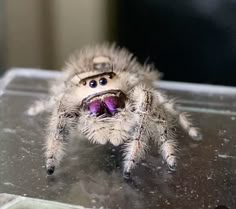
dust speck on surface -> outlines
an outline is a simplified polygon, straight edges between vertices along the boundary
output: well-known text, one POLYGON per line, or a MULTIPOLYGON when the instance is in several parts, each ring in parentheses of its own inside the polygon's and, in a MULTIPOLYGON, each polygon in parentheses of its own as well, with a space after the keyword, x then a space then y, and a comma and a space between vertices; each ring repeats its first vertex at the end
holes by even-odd
POLYGON ((224 143, 228 143, 230 140, 231 139, 225 138, 223 138, 224 143))
POLYGON ((232 116, 231 119, 232 120, 234 121, 236 118, 235 116, 232 116))
POLYGON ((9 182, 4 182, 3 184, 6 186, 13 186, 11 187, 15 186, 13 183, 9 182))
POLYGON ((218 157, 221 158, 227 159, 228 158, 236 159, 236 156, 233 156, 225 154, 218 154, 218 157))
POLYGON ((17 130, 8 128, 4 128, 1 130, 5 133, 16 133, 16 131, 17 130))

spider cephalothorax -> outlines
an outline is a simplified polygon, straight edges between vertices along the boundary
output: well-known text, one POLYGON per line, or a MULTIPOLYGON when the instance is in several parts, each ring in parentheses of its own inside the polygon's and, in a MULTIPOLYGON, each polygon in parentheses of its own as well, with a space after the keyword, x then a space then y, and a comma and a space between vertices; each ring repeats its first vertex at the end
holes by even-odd
MULTIPOLYGON (((125 102, 125 95, 122 91, 120 85, 119 77, 113 72, 102 72, 104 73, 94 74, 79 80, 78 84, 74 84, 77 86, 77 90, 82 97, 81 106, 86 109, 92 114, 96 116, 105 115, 103 116, 113 115, 117 112, 119 108, 124 108, 125 102)), ((80 75, 75 75, 78 77, 80 75)))
POLYGON ((169 99, 158 90, 153 88, 152 83, 159 78, 159 72, 148 65, 143 66, 137 62, 127 50, 117 48, 113 45, 101 45, 99 46, 85 48, 73 56, 65 66, 63 75, 51 89, 51 99, 47 102, 37 102, 37 105, 30 108, 28 112, 31 114, 36 114, 49 108, 52 112, 48 128, 46 148, 46 166, 48 174, 52 174, 64 155, 64 146, 67 141, 71 131, 74 130, 85 135, 91 142, 103 144, 110 143, 115 146, 124 145, 124 171, 125 177, 129 176, 131 171, 139 160, 143 157, 151 140, 159 146, 159 151, 165 161, 170 169, 174 170, 177 164, 176 159, 176 152, 177 144, 174 138, 173 129, 174 124, 177 120, 182 127, 194 139, 202 138, 196 128, 192 126, 185 113, 178 112, 174 107, 173 101, 169 99))

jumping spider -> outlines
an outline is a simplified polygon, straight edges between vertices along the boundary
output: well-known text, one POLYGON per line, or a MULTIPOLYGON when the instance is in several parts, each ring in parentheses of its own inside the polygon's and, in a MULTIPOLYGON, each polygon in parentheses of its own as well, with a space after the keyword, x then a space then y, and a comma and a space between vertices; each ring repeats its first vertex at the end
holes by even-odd
POLYGON ((159 72, 148 65, 144 66, 137 62, 135 58, 127 50, 118 48, 113 45, 100 45, 98 46, 85 48, 71 58, 65 67, 63 77, 54 84, 51 89, 51 99, 47 102, 37 102, 37 105, 33 106, 28 110, 29 114, 36 114, 47 109, 52 112, 48 126, 48 132, 46 138, 46 168, 48 176, 53 174, 55 169, 59 164, 64 154, 65 144, 68 140, 70 132, 74 130, 84 135, 93 143, 105 144, 109 142, 115 146, 123 145, 124 151, 124 177, 129 177, 132 170, 144 155, 151 141, 158 145, 160 153, 170 170, 175 170, 177 164, 176 155, 177 144, 174 138, 173 127, 177 121, 188 134, 194 139, 200 140, 201 136, 196 127, 193 127, 186 114, 178 111, 174 107, 174 103, 158 90, 153 88, 153 82, 159 79, 159 72))

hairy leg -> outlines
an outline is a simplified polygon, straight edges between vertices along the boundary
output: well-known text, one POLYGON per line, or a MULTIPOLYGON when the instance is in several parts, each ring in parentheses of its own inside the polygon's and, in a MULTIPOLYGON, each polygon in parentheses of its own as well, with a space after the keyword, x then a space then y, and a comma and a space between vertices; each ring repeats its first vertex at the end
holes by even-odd
POLYGON ((58 109, 54 111, 51 117, 48 128, 48 134, 46 140, 46 153, 45 151, 46 159, 46 166, 47 174, 51 175, 54 171, 56 166, 58 165, 62 158, 64 154, 64 146, 68 141, 68 136, 72 128, 74 128, 78 116, 77 112, 69 110, 68 110, 60 103, 58 109))
POLYGON ((45 98, 40 100, 35 101, 29 108, 27 111, 27 114, 31 116, 34 116, 42 113, 43 112, 52 112, 53 109, 57 102, 61 100, 63 96, 64 88, 65 88, 64 81, 61 85, 61 83, 56 83, 50 87, 52 88, 48 89, 50 90, 50 97, 45 98))
POLYGON ((124 161, 124 177, 127 178, 130 176, 131 170, 135 167, 136 163, 140 161, 140 159, 144 156, 148 141, 151 136, 150 135, 148 128, 148 115, 150 112, 152 104, 152 96, 153 98, 152 92, 148 91, 145 87, 141 86, 136 86, 133 90, 130 96, 130 97, 133 102, 135 117, 133 120, 136 120, 136 124, 134 128, 134 132, 129 141, 125 144, 124 161))
POLYGON ((176 170, 177 164, 176 154, 176 150, 177 144, 176 146, 176 141, 169 139, 167 139, 160 147, 160 152, 164 160, 167 164, 169 169, 173 171, 176 170))
POLYGON ((56 99, 53 98, 49 99, 49 101, 45 99, 46 100, 39 100, 35 101, 33 105, 31 105, 27 111, 27 113, 28 115, 33 116, 37 115, 45 111, 51 111, 52 107, 55 105, 55 100, 56 99))
MULTIPOLYGON (((134 128, 134 132, 131 138, 125 145, 124 169, 124 173, 125 177, 130 175, 131 171, 144 155, 146 150, 149 139, 153 138, 155 141, 155 138, 160 148, 160 152, 163 158, 166 162, 170 170, 175 170, 177 163, 176 156, 177 144, 174 139, 174 135, 171 130, 172 126, 170 118, 173 118, 173 114, 170 113, 170 111, 176 111, 173 109, 166 109, 169 101, 162 98, 160 102, 160 95, 157 94, 155 90, 149 89, 143 86, 139 86, 134 88, 130 97, 133 102, 135 113, 136 127, 134 128), (172 116, 170 117, 168 115, 169 113, 172 116)), ((184 116, 180 113, 179 116, 177 110, 174 115, 174 116, 178 115, 180 118, 184 116)))
POLYGON ((177 143, 174 139, 174 134, 173 134, 167 121, 164 123, 158 124, 159 128, 158 126, 160 136, 158 140, 160 153, 161 154, 163 159, 167 164, 168 168, 173 171, 176 170, 177 164, 176 149, 177 151, 177 143))
POLYGON ((177 152, 177 143, 175 139, 175 135, 173 131, 173 117, 169 117, 168 112, 167 114, 164 110, 162 106, 159 106, 161 107, 155 109, 155 114, 152 116, 152 120, 155 121, 155 126, 156 124, 155 131, 155 137, 153 138, 155 143, 159 145, 159 151, 163 159, 167 164, 169 169, 173 171, 174 170, 176 169, 177 163, 176 150, 177 152))
POLYGON ((174 100, 168 100, 165 95, 161 93, 156 91, 156 95, 159 103, 162 104, 165 110, 166 111, 170 114, 178 118, 178 120, 182 128, 195 140, 200 140, 202 139, 202 135, 201 134, 196 127, 193 126, 191 121, 188 116, 187 113, 178 111, 174 108, 175 104, 173 101, 174 100))

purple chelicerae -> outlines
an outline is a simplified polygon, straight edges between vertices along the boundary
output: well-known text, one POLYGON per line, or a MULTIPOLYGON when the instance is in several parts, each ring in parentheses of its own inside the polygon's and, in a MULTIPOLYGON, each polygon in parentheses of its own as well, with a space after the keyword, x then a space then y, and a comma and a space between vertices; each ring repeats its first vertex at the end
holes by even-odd
POLYGON ((124 106, 124 100, 123 102, 122 98, 115 96, 111 96, 104 98, 104 102, 108 110, 111 114, 113 114, 117 112, 118 108, 123 108, 124 106))
POLYGON ((101 99, 95 100, 89 103, 88 105, 88 109, 91 114, 95 116, 99 116, 105 114, 105 113, 113 115, 117 112, 119 108, 123 108, 124 106, 124 102, 122 97, 112 96, 107 96, 109 97, 105 97, 102 101, 101 99))
POLYGON ((97 116, 101 115, 105 113, 105 110, 102 102, 99 98, 98 100, 95 100, 91 102, 88 104, 88 108, 91 114, 97 116))

